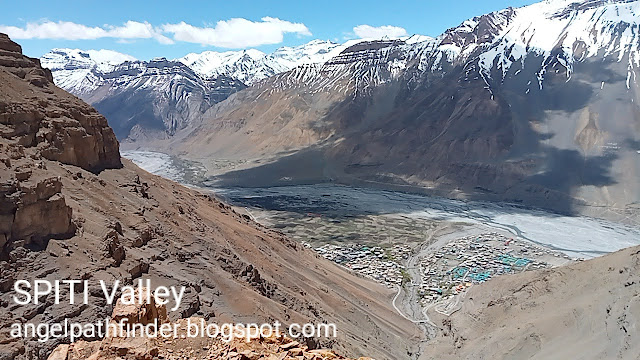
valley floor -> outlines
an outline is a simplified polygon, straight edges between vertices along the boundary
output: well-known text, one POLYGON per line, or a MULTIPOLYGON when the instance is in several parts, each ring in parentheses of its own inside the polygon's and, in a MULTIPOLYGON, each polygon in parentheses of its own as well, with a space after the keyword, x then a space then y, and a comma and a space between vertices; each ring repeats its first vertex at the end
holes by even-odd
MULTIPOLYGON (((373 278, 398 292, 391 303, 399 314, 424 328, 429 338, 435 338, 438 329, 429 316, 449 316, 460 309, 470 288, 503 274, 555 267, 577 261, 596 257, 625 248, 640 244, 640 227, 582 216, 566 216, 504 203, 453 200, 420 195, 328 184, 261 188, 201 188, 214 192, 259 223, 277 230, 315 250, 321 255, 364 277, 373 278)), ((143 168, 186 184, 188 179, 197 179, 198 167, 167 155, 148 152, 125 152, 127 156, 143 168)))
MULTIPOLYGON (((214 192, 246 211, 261 223, 278 228, 296 239, 314 244, 321 244, 339 241, 372 243, 406 237, 410 242, 418 242, 426 236, 425 231, 439 223, 459 224, 462 236, 468 231, 466 227, 492 229, 577 258, 592 258, 624 248, 640 244, 640 224, 630 225, 584 216, 567 216, 506 203, 454 200, 407 193, 328 184, 261 188, 209 188, 214 192)), ((142 151, 128 151, 122 153, 145 170, 188 185, 196 184, 202 169, 193 163, 189 163, 165 154, 142 151)))

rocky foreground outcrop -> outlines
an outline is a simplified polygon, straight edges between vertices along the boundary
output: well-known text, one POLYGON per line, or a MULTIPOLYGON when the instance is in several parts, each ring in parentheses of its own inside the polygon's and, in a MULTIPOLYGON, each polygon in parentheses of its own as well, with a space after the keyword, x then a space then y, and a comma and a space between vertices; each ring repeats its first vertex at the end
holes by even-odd
MULTIPOLYGON (((248 341, 237 339, 225 342, 219 338, 197 337, 188 338, 187 320, 183 319, 171 324, 167 318, 167 309, 165 305, 157 305, 152 297, 151 302, 137 305, 124 305, 121 298, 117 303, 111 317, 111 323, 116 324, 125 317, 129 324, 146 324, 153 323, 169 325, 178 329, 174 336, 165 338, 133 337, 108 336, 100 341, 80 341, 69 345, 65 344, 57 347, 48 358, 48 360, 80 360, 84 359, 95 360, 140 360, 163 359, 171 360, 186 359, 194 360, 215 359, 244 360, 288 360, 299 359, 310 360, 341 359, 350 360, 329 350, 317 349, 310 350, 308 346, 279 334, 271 334, 265 337, 257 336, 248 341)), ((136 290, 145 298, 149 289, 143 288, 136 290)), ((205 320, 201 318, 190 318, 191 323, 198 323, 205 320)), ((367 360, 371 358, 362 358, 358 360, 367 360)))
POLYGON ((122 167, 116 139, 105 118, 83 102, 59 89, 53 83, 50 71, 42 68, 38 60, 23 56, 19 45, 13 42, 4 33, 0 35, 0 134, 0 259, 6 259, 11 251, 18 247, 41 247, 43 240, 50 238, 63 238, 73 235, 72 212, 61 193, 62 183, 60 179, 46 174, 46 167, 42 160, 47 159, 73 165, 95 172, 108 168, 122 167))
POLYGON ((36 148, 38 154, 45 158, 77 166, 93 172, 97 172, 107 168, 121 167, 118 142, 106 119, 90 106, 55 86, 50 71, 41 67, 38 59, 33 59, 22 55, 20 46, 12 41, 4 34, 0 34, 0 71, 16 76, 3 76, 0 85, 3 94, 0 103, 0 136, 10 140, 13 145, 28 148, 36 148))
MULTIPOLYGON (((421 331, 391 308, 393 292, 375 283, 355 276, 325 260, 279 233, 265 229, 209 194, 203 194, 146 172, 126 160, 120 161, 117 142, 105 119, 85 103, 54 86, 49 73, 35 61, 20 54, 20 47, 0 34, 0 360, 44 360, 59 345, 70 340, 53 338, 41 343, 36 339, 10 336, 11 324, 46 324, 63 322, 90 323, 111 316, 112 310, 98 284, 101 280, 112 286, 118 280, 121 286, 132 284, 143 277, 152 281, 153 286, 184 286, 186 290, 181 306, 166 315, 173 321, 194 316, 217 322, 294 323, 335 323, 339 331, 336 339, 309 339, 304 345, 310 348, 329 347, 345 355, 356 356, 366 355, 381 359, 408 359, 421 335, 421 331), (15 281, 81 279, 90 282, 87 304, 56 303, 54 295, 44 296, 38 304, 19 305, 13 299, 15 281)), ((61 294, 62 300, 70 297, 66 287, 61 294)))
MULTIPOLYGON (((0 199, 0 258, 7 257, 8 253, 16 247, 39 246, 39 241, 46 238, 55 237, 67 237, 73 234, 74 228, 72 222, 72 209, 66 205, 65 199, 61 192, 62 184, 59 178, 53 177, 45 177, 38 179, 27 179, 20 181, 14 178, 0 178, 1 191, 3 195, 0 199)), ((6 173, 0 175, 4 177, 6 173)))

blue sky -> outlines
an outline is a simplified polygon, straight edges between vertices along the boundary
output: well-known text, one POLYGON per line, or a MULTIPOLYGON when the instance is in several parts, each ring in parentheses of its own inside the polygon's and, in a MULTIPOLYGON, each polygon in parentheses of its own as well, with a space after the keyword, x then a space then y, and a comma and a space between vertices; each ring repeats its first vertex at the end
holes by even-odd
POLYGON ((314 39, 322 39, 342 42, 346 39, 381 33, 399 34, 403 33, 435 36, 471 17, 512 6, 517 7, 537 2, 533 0, 505 0, 399 1, 358 0, 298 1, 257 1, 239 0, 191 1, 188 6, 176 1, 159 0, 155 1, 118 0, 106 1, 83 0, 51 1, 34 0, 28 1, 0 0, 0 31, 7 32, 22 45, 26 55, 38 57, 55 47, 65 47, 85 49, 110 49, 129 54, 141 59, 159 57, 176 58, 191 52, 210 50, 224 51, 240 48, 255 48, 269 52, 281 46, 299 45, 314 39))

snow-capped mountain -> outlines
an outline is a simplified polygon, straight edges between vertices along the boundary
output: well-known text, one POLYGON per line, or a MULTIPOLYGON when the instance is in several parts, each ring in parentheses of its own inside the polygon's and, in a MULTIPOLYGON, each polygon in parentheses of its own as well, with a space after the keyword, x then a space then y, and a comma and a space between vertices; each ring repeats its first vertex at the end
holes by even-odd
POLYGON ((42 66, 51 70, 56 84, 62 88, 76 95, 81 96, 92 91, 100 81, 100 74, 111 71, 116 66, 128 61, 136 61, 137 59, 129 55, 110 50, 89 50, 85 51, 77 49, 67 49, 60 48, 51 50, 40 58, 42 66))
POLYGON ((365 41, 350 45, 324 63, 302 65, 259 82, 209 110, 198 132, 186 131, 176 147, 188 154, 190 148, 197 149, 199 159, 211 154, 253 157, 295 153, 274 163, 230 175, 229 180, 265 178, 265 184, 275 185, 299 175, 300 163, 323 167, 306 171, 306 181, 334 179, 425 187, 443 194, 517 201, 571 213, 586 205, 594 205, 593 210, 608 208, 622 215, 626 206, 640 203, 640 162, 640 88, 638 79, 640 63, 640 0, 550 0, 520 8, 511 8, 472 18, 434 38, 423 38, 365 41))
POLYGON ((279 69, 284 69, 289 70, 301 65, 310 64, 320 64, 324 63, 337 55, 350 45, 348 43, 340 44, 329 41, 318 40, 314 40, 306 44, 295 47, 282 47, 267 56, 267 61, 278 65, 279 69))
POLYGON ((308 86, 329 91, 343 80, 348 78, 356 91, 362 87, 377 86, 400 75, 413 78, 424 76, 428 73, 445 74, 457 66, 464 65, 466 75, 483 79, 488 89, 509 75, 521 75, 527 66, 534 86, 542 89, 546 73, 558 66, 562 67, 562 72, 570 79, 576 63, 583 63, 591 58, 601 58, 612 59, 628 66, 626 77, 630 83, 636 80, 636 70, 640 65, 640 2, 627 0, 547 0, 525 7, 508 9, 473 18, 435 38, 416 36, 391 40, 362 41, 345 45, 339 54, 324 62, 316 62, 317 66, 311 66, 294 69, 291 74, 283 72, 274 86, 278 88, 308 86))
MULTIPOLYGON (((341 44, 323 40, 314 40, 306 44, 294 47, 282 47, 269 54, 253 49, 221 52, 207 51, 200 53, 191 53, 174 60, 183 63, 203 78, 216 78, 220 76, 229 77, 250 85, 280 73, 285 72, 302 65, 321 65, 340 54, 344 50, 358 43, 370 41, 376 41, 376 39, 354 39, 341 44)), ((54 49, 41 57, 42 65, 52 70, 57 85, 79 96, 92 92, 100 81, 101 75, 112 71, 114 67, 127 61, 137 61, 132 56, 109 50, 54 49)), ((419 35, 413 36, 393 39, 399 41, 404 41, 408 44, 416 44, 433 38, 419 35)))
POLYGON ((217 52, 213 51, 206 51, 202 53, 191 53, 176 60, 185 64, 204 77, 216 77, 220 75, 225 75, 242 81, 248 85, 304 64, 323 63, 338 54, 344 49, 346 45, 334 43, 330 41, 315 40, 306 44, 295 47, 282 47, 270 54, 266 54, 260 51, 253 49, 238 51, 217 52))
MULTIPOLYGON (((408 37, 373 39, 356 39, 340 44, 316 40, 302 46, 293 48, 282 47, 267 57, 270 62, 279 64, 281 70, 275 74, 282 74, 288 81, 292 80, 296 86, 307 82, 305 81, 298 81, 295 74, 306 74, 305 79, 309 81, 308 72, 322 71, 325 75, 314 74, 324 78, 334 75, 340 77, 348 76, 353 80, 370 83, 370 81, 362 79, 373 75, 359 72, 355 68, 364 69, 373 61, 379 64, 386 63, 386 59, 391 59, 392 64, 388 64, 387 69, 392 77, 399 74, 398 70, 404 66, 408 60, 416 55, 419 50, 431 47, 435 39, 428 36, 415 35, 408 37), (350 69, 335 65, 345 65, 352 64, 354 68, 350 69), (396 51, 394 56, 390 52, 392 47, 396 51), (293 70, 293 74, 285 74, 289 70, 293 70)), ((373 76, 372 83, 381 83, 383 77, 373 76)))
POLYGON ((565 0, 548 0, 517 9, 511 8, 468 20, 458 27, 449 30, 443 35, 441 44, 434 53, 425 53, 421 68, 438 69, 444 61, 461 63, 466 62, 467 70, 477 65, 481 76, 498 81, 505 78, 508 74, 522 71, 528 63, 527 59, 532 59, 530 66, 535 66, 536 84, 541 89, 548 70, 558 66, 562 67, 567 78, 570 79, 576 63, 583 63, 590 58, 600 58, 611 59, 627 64, 629 69, 628 77, 633 77, 634 70, 640 66, 640 2, 627 0, 589 0, 585 1, 565 0))
POLYGON ((247 50, 221 52, 207 51, 200 53, 190 53, 183 57, 175 60, 183 63, 205 78, 214 77, 225 75, 229 76, 249 84, 256 78, 262 78, 272 76, 275 70, 269 68, 265 68, 262 60, 265 58, 266 54, 258 50, 252 49, 247 50))
POLYGON ((340 52, 323 62, 313 63, 296 67, 290 71, 280 73, 267 80, 267 86, 276 91, 285 90, 293 88, 303 88, 312 93, 323 92, 349 93, 353 92, 355 96, 363 94, 370 90, 387 82, 395 80, 404 75, 408 66, 416 61, 423 52, 433 50, 438 43, 437 39, 425 36, 415 35, 411 37, 394 39, 374 40, 359 40, 346 42, 340 52))
POLYGON ((110 50, 89 50, 85 51, 76 49, 55 48, 41 58, 42 64, 46 63, 48 68, 52 70, 62 70, 87 69, 96 68, 103 72, 109 71, 113 66, 121 64, 127 61, 136 61, 137 59, 132 56, 114 51, 110 50))
POLYGON ((184 64, 160 58, 149 61, 138 61, 127 55, 105 50, 95 51, 84 51, 68 49, 55 49, 42 57, 42 65, 51 69, 57 85, 89 102, 106 117, 118 138, 123 139, 128 137, 133 140, 140 138, 164 138, 185 127, 191 119, 197 118, 212 105, 225 99, 231 94, 246 87, 242 82, 222 75, 204 79, 184 64))
MULTIPOLYGON (((221 76, 238 80, 248 85, 304 64, 310 64, 323 63, 335 56, 355 41, 339 44, 329 41, 315 40, 306 44, 295 47, 282 47, 270 54, 266 54, 258 50, 253 49, 223 52, 207 51, 200 53, 191 53, 174 61, 181 62, 190 68, 203 79, 214 79, 221 76)), ((41 61, 44 67, 51 69, 57 85, 70 92, 83 98, 88 98, 100 85, 103 80, 104 75, 114 71, 115 67, 128 61, 137 61, 132 56, 109 50, 54 49, 41 57, 41 61)))

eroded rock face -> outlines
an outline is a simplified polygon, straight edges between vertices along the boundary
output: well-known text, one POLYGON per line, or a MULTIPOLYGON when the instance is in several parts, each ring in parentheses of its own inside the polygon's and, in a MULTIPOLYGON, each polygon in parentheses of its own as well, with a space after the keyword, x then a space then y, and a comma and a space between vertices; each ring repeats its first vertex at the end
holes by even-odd
POLYGON ((121 167, 118 143, 113 132, 108 126, 106 119, 93 108, 53 85, 51 71, 42 68, 39 61, 22 55, 20 46, 12 41, 4 34, 0 34, 0 71, 4 72, 1 80, 0 107, 0 136, 26 148, 36 148, 39 154, 48 159, 78 166, 93 172, 98 172, 104 169, 121 167))
POLYGON ((33 182, 20 183, 19 189, 22 196, 19 199, 12 226, 11 238, 16 239, 26 239, 30 241, 45 237, 54 236, 65 236, 74 230, 71 221, 72 209, 66 205, 64 196, 61 193, 62 184, 59 178, 46 178, 33 182))
POLYGON ((6 259, 11 251, 19 247, 43 248, 49 238, 62 238, 72 236, 75 229, 72 223, 72 210, 66 203, 65 198, 62 194, 62 183, 60 178, 43 174, 36 163, 31 159, 27 158, 22 148, 0 143, 0 259, 6 259))

